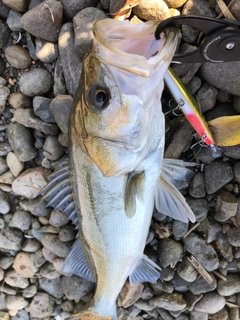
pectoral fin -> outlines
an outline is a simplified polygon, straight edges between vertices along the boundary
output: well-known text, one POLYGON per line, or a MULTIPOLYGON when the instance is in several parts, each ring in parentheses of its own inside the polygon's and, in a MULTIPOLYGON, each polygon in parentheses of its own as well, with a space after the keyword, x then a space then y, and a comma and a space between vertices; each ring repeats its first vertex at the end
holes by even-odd
POLYGON ((161 270, 159 266, 157 265, 152 261, 145 255, 143 255, 143 257, 139 264, 132 274, 129 276, 130 284, 133 285, 138 284, 136 283, 148 282, 155 283, 160 276, 160 273, 156 270, 161 270))
POLYGON ((144 191, 144 187, 145 173, 143 172, 139 173, 135 173, 133 172, 129 174, 128 180, 126 185, 125 194, 125 212, 128 218, 132 218, 135 215, 136 211, 136 204, 137 200, 138 200, 142 202, 144 201, 144 194, 143 196, 144 191))

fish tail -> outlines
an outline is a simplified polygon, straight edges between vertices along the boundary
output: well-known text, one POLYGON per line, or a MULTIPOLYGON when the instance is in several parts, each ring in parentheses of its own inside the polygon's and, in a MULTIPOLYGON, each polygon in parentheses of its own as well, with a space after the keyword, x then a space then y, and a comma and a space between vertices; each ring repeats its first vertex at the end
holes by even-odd
POLYGON ((66 320, 115 320, 119 319, 117 318, 116 307, 112 308, 114 309, 107 314, 109 315, 103 315, 104 312, 98 312, 97 308, 92 305, 92 304, 86 308, 86 307, 81 311, 78 313, 73 315, 66 318, 66 320))

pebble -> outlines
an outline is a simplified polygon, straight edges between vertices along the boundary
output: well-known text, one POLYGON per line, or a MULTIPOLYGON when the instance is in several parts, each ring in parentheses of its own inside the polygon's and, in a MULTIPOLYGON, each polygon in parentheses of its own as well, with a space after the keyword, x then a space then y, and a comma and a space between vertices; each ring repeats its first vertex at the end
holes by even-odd
POLYGON ((33 298, 29 307, 28 310, 30 313, 32 317, 38 318, 42 318, 47 317, 51 315, 54 309, 54 300, 51 296, 46 293, 37 293, 33 298))
POLYGON ((230 262, 233 260, 233 254, 231 245, 229 243, 226 235, 219 233, 218 236, 217 240, 214 242, 214 246, 217 251, 221 254, 223 258, 230 262))
POLYGON ((11 150, 12 152, 12 149, 10 145, 8 143, 4 142, 0 142, 0 156, 6 156, 11 150))
POLYGON ((76 238, 76 234, 75 227, 74 225, 66 225, 62 227, 61 228, 59 232, 59 237, 60 241, 65 242, 73 240, 76 238))
POLYGON ((127 308, 132 305, 139 299, 141 298, 144 286, 144 285, 140 283, 135 285, 129 285, 131 284, 127 281, 121 291, 119 295, 117 305, 124 308, 127 308))
POLYGON ((217 286, 217 282, 214 276, 210 273, 210 275, 214 280, 212 284, 210 284, 204 280, 201 276, 196 279, 195 281, 190 284, 189 289, 194 295, 196 295, 204 293, 215 290, 217 286))
POLYGON ((16 178, 12 184, 12 189, 15 194, 23 196, 29 199, 33 199, 37 197, 39 193, 47 183, 46 178, 44 171, 41 167, 37 167, 26 170, 22 174, 17 178, 16 178))
POLYGON ((236 62, 213 63, 206 63, 202 64, 201 69, 201 73, 204 80, 215 87, 216 87, 232 94, 238 96, 240 95, 240 80, 239 73, 238 71, 240 66, 240 62, 238 61, 234 61, 236 62), (217 83, 216 79, 218 79, 217 83))
POLYGON ((72 19, 77 13, 81 11, 85 8, 90 7, 96 7, 99 2, 99 0, 62 0, 61 3, 62 1, 64 15, 67 19, 68 20, 72 19))
POLYGON ((9 268, 10 268, 14 261, 14 257, 8 256, 2 256, 0 260, 0 267, 4 270, 8 269, 9 268))
MULTIPOLYGON (((6 187, 7 184, 11 184, 14 180, 15 178, 12 174, 10 170, 0 175, 0 184, 2 183, 6 187)), ((5 190, 9 192, 11 190, 5 190)))
POLYGON ((14 10, 10 10, 7 18, 6 22, 8 26, 11 31, 20 31, 22 27, 21 26, 20 20, 22 16, 22 14, 21 13, 14 10))
POLYGON ((46 247, 51 251, 55 253, 58 257, 66 258, 71 249, 72 245, 71 243, 67 242, 61 242, 58 237, 58 236, 48 234, 44 234, 41 240, 42 244, 46 247))
POLYGON ((226 234, 228 241, 231 245, 236 247, 240 247, 240 238, 239 229, 234 226, 232 226, 228 232, 226 234))
POLYGON ((140 18, 146 20, 159 20, 159 22, 160 22, 170 17, 170 14, 169 9, 166 3, 162 0, 149 0, 147 1, 141 0, 137 3, 139 4, 133 8, 133 13, 139 17, 140 18))
POLYGON ((42 250, 43 255, 46 260, 52 263, 54 262, 54 261, 57 257, 57 255, 53 252, 48 249, 49 248, 43 247, 42 250))
POLYGON ((190 262, 187 257, 184 257, 182 261, 177 264, 177 269, 176 269, 179 276, 183 279, 188 282, 192 282, 196 280, 197 276, 196 270, 190 262))
POLYGON ((67 277, 63 276, 62 279, 61 286, 63 291, 65 295, 68 300, 80 299, 94 288, 94 284, 82 278, 81 278, 74 275, 70 277, 67 277))
POLYGON ((240 158, 240 145, 234 145, 236 146, 225 147, 221 147, 222 151, 223 151, 224 155, 230 158, 239 160, 240 158))
POLYGON ((25 108, 30 108, 32 103, 29 97, 20 92, 11 92, 9 97, 8 100, 10 104, 14 109, 25 108))
MULTIPOLYGON (((56 278, 60 280, 59 278, 60 274, 55 270, 53 264, 48 262, 47 262, 41 267, 40 271, 40 275, 45 278, 48 279, 56 279, 56 278)), ((60 283, 59 284, 60 286, 60 283)))
POLYGON ((0 156, 0 174, 1 174, 7 171, 8 169, 8 167, 5 157, 0 156))
POLYGON ((9 7, 17 11, 21 12, 25 12, 27 10, 28 6, 28 1, 26 0, 4 0, 3 2, 9 7))
POLYGON ((206 83, 205 82, 197 93, 196 97, 198 102, 199 103, 201 112, 203 113, 211 109, 215 106, 216 101, 218 92, 219 91, 212 86, 206 83))
POLYGON ((202 266, 208 271, 216 270, 219 266, 219 260, 217 254, 214 249, 211 245, 206 243, 199 235, 193 232, 192 233, 187 236, 187 237, 183 239, 187 251, 194 255, 195 257, 202 266))
POLYGON ((192 0, 186 2, 183 7, 182 14, 191 14, 205 16, 209 17, 213 17, 213 13, 210 6, 209 2, 205 0, 192 0))
POLYGON ((26 69, 30 67, 32 61, 30 56, 27 50, 24 48, 18 45, 12 45, 7 48, 5 52, 5 56, 7 60, 14 68, 19 69, 26 69))
POLYGON ((23 238, 22 233, 20 230, 13 228, 9 228, 7 227, 1 230, 0 231, 0 248, 3 249, 8 250, 19 251, 21 247, 21 245, 23 238))
POLYGON ((28 318, 28 312, 24 310, 19 310, 16 314, 16 315, 11 317, 11 320, 28 320, 29 316, 28 318))
POLYGON ((183 247, 180 243, 169 238, 167 239, 163 239, 159 242, 158 249, 158 258, 161 264, 161 266, 165 268, 166 267, 172 264, 176 264, 178 261, 182 259, 183 255, 183 247))
POLYGON ((19 161, 15 153, 11 152, 9 152, 6 159, 7 161, 8 166, 11 172, 14 176, 14 177, 18 177, 20 173, 24 170, 24 163, 20 161, 19 161))
POLYGON ((228 162, 221 162, 217 160, 216 160, 210 164, 205 166, 204 176, 205 180, 205 187, 206 191, 208 194, 212 194, 221 189, 221 188, 232 180, 234 176, 233 174, 233 170, 231 164, 228 162))
POLYGON ((83 58, 87 52, 91 49, 93 34, 92 30, 94 22, 101 19, 107 18, 107 15, 101 10, 97 8, 93 7, 89 7, 82 10, 76 15, 74 16, 73 21, 73 25, 75 36, 75 49, 78 54, 83 58))
POLYGON ((32 297, 36 294, 37 290, 37 287, 35 285, 32 285, 28 286, 28 287, 24 289, 22 293, 23 297, 27 298, 31 298, 32 297))
POLYGON ((194 308, 197 311, 205 313, 213 314, 219 311, 224 307, 225 303, 226 302, 224 297, 220 296, 218 293, 214 292, 208 292, 210 293, 206 293, 196 304, 194 308))
POLYGON ((34 112, 39 118, 45 122, 50 123, 48 122, 53 123, 55 122, 54 118, 50 109, 50 104, 52 100, 51 99, 39 96, 35 96, 33 99, 33 108, 34 112))
POLYGON ((172 293, 170 294, 164 294, 157 297, 154 297, 150 299, 149 303, 155 307, 160 308, 158 307, 171 311, 177 311, 185 309, 185 308, 187 305, 187 304, 182 295, 178 293, 172 293))
POLYGON ((239 161, 235 163, 234 166, 234 179, 238 181, 239 183, 240 181, 240 161, 239 161))
POLYGON ((19 252, 16 256, 14 260, 13 267, 16 272, 23 277, 30 278, 32 278, 37 270, 38 270, 34 263, 32 259, 33 255, 29 254, 31 253, 19 252))
POLYGON ((218 282, 217 289, 218 293, 222 296, 230 296, 240 292, 240 278, 239 274, 230 274, 226 276, 226 279, 228 280, 225 281, 221 279, 218 282))
POLYGON ((38 38, 36 40, 36 55, 39 60, 45 63, 51 63, 55 62, 58 57, 58 48, 57 43, 54 43, 38 38))
POLYGON ((224 222, 231 218, 231 217, 236 215, 237 212, 238 202, 237 198, 231 193, 227 191, 224 190, 218 195, 215 208, 214 217, 217 221, 222 222, 224 222))
POLYGON ((62 289, 61 286, 61 279, 60 277, 56 277, 58 278, 50 279, 45 278, 39 279, 39 287, 46 292, 56 299, 60 299, 62 298, 64 294, 62 289))
POLYGON ((4 47, 7 43, 9 39, 10 33, 10 31, 7 25, 1 20, 0 21, 0 49, 3 49, 4 47))
POLYGON ((68 216, 63 212, 53 209, 50 215, 49 223, 53 226, 57 227, 61 227, 67 224, 68 222, 68 216))
POLYGON ((202 172, 198 172, 193 178, 190 183, 189 188, 188 190, 190 195, 194 198, 204 198, 206 194, 205 189, 204 176, 202 172))
POLYGON ((10 210, 10 200, 7 195, 4 191, 0 190, 0 213, 3 214, 7 214, 10 210))
POLYGON ((67 89, 66 88, 65 80, 63 70, 62 65, 59 58, 58 58, 55 64, 54 73, 54 79, 53 92, 55 97, 62 94, 66 94, 67 89))
POLYGON ((32 217, 30 213, 26 211, 20 210, 16 210, 18 211, 15 211, 11 220, 9 224, 10 227, 18 228, 22 231, 30 230, 28 229, 30 228, 32 221, 32 217))
POLYGON ((230 319, 228 317, 228 310, 227 312, 226 308, 223 308, 223 309, 216 313, 212 315, 212 320, 226 320, 230 319))
POLYGON ((4 18, 7 18, 10 10, 10 8, 1 1, 0 4, 0 16, 4 18))
POLYGON ((218 236, 221 231, 221 226, 215 220, 210 217, 205 219, 200 223, 200 224, 197 229, 200 232, 204 235, 204 238, 207 243, 210 243, 218 238, 218 236))
POLYGON ((235 110, 239 115, 240 112, 240 97, 239 96, 235 96, 233 99, 233 106, 235 110))
POLYGON ((11 310, 20 310, 24 308, 28 305, 28 301, 21 296, 20 295, 10 296, 12 295, 7 295, 6 298, 6 304, 8 309, 11 310))
POLYGON ((82 60, 79 56, 75 50, 74 45, 75 38, 74 36, 73 23, 65 23, 61 28, 59 35, 58 45, 59 49, 60 59, 63 70, 65 82, 68 92, 70 95, 74 96, 76 92, 79 83, 82 66, 82 60))
POLYGON ((29 284, 29 283, 28 279, 24 277, 19 274, 14 270, 9 270, 11 271, 6 272, 5 278, 5 282, 10 286, 12 287, 23 288, 23 289, 27 287, 29 284))
POLYGON ((176 8, 174 9, 179 8, 185 3, 186 3, 187 0, 165 0, 163 1, 167 4, 169 8, 176 8))
POLYGON ((178 220, 173 220, 172 232, 175 237, 178 238, 182 237, 188 230, 188 223, 183 222, 178 220))
POLYGON ((58 133, 58 129, 57 125, 53 124, 46 123, 41 120, 34 114, 33 110, 20 108, 21 109, 16 110, 14 114, 14 116, 12 120, 13 122, 17 122, 25 127, 28 127, 33 128, 42 132, 47 135, 48 134, 56 135, 58 133))
POLYGON ((41 216, 48 216, 52 209, 47 207, 47 205, 46 201, 43 200, 42 197, 37 197, 37 198, 30 200, 23 200, 19 203, 21 208, 24 210, 29 211, 30 211, 32 215, 40 217, 41 216))
POLYGON ((197 221, 199 222, 203 221, 206 217, 209 210, 209 208, 207 200, 204 198, 199 199, 188 197, 187 195, 186 200, 188 204, 192 210, 195 216, 197 221))
POLYGON ((35 252, 41 248, 41 244, 38 240, 29 238, 25 240, 22 245, 22 250, 25 252, 30 252, 28 253, 35 252))
POLYGON ((51 102, 50 107, 50 109, 57 124, 61 131, 66 135, 68 135, 68 123, 70 111, 73 103, 73 98, 69 95, 58 95, 58 96, 54 98, 51 102))
POLYGON ((29 71, 24 73, 20 76, 19 83, 19 87, 21 92, 26 95, 31 97, 40 95, 44 95, 46 93, 52 88, 53 82, 53 78, 51 74, 46 70, 42 68, 34 68, 29 71))
POLYGON ((5 86, 1 86, 0 84, 0 114, 2 114, 4 112, 6 103, 7 100, 9 95, 10 95, 10 90, 5 86))
POLYGON ((58 38, 59 30, 61 26, 62 20, 62 16, 63 12, 62 5, 60 1, 52 0, 46 0, 24 14, 21 19, 21 24, 24 29, 28 32, 37 37, 52 42, 56 42, 58 38))
POLYGON ((57 160, 64 154, 64 149, 60 144, 58 141, 58 140, 57 136, 48 135, 43 146, 43 155, 48 159, 52 161, 57 160))
POLYGON ((191 320, 207 320, 208 318, 208 313, 204 313, 197 311, 195 311, 195 310, 191 312, 191 320))

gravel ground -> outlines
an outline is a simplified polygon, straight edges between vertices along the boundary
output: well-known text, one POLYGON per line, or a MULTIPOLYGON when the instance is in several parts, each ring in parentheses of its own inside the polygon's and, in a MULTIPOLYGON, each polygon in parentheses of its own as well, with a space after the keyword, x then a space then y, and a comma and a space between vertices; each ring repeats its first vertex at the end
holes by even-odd
MULTIPOLYGON (((70 314, 76 313, 93 296, 93 284, 76 276, 69 276, 62 272, 63 261, 69 252, 76 236, 76 230, 61 211, 49 209, 38 193, 47 184, 47 178, 57 160, 67 156, 68 115, 79 80, 83 56, 90 47, 91 27, 93 22, 119 10, 126 1, 102 0, 49 0, 45 1, 37 0, 0 0, 0 244, 0 319, 64 319, 70 314)), ((190 225, 168 218, 155 210, 146 248, 147 255, 162 267, 161 279, 155 284, 144 283, 133 286, 126 283, 118 299, 118 319, 208 320, 239 320, 240 294, 240 219, 239 191, 240 175, 240 145, 222 148, 223 155, 215 160, 208 149, 199 145, 188 122, 182 117, 176 117, 170 113, 167 117, 166 157, 197 161, 201 165, 184 194, 196 217, 196 223, 190 225)), ((226 115, 240 114, 240 62, 217 64, 185 64, 173 66, 178 75, 196 97, 207 120, 226 115)), ((135 20, 164 19, 172 15, 183 14, 198 14, 216 18, 222 13, 217 4, 224 1, 206 0, 150 0, 141 2, 133 10, 129 18, 135 20)), ((199 32, 185 25, 182 29, 182 42, 180 48, 182 52, 192 50, 199 32)), ((240 1, 231 1, 230 9, 235 18, 240 20, 240 1)), ((164 112, 169 111, 170 96, 166 90, 162 99, 164 112)))

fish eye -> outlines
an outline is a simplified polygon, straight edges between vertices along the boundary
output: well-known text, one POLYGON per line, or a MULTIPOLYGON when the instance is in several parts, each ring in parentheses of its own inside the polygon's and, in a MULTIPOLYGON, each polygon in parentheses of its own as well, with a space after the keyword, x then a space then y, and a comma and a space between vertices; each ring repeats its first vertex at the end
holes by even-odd
POLYGON ((109 93, 107 89, 105 88, 101 88, 96 86, 92 86, 89 91, 89 98, 90 102, 95 108, 100 109, 100 110, 105 108, 106 107, 109 100, 109 93))

